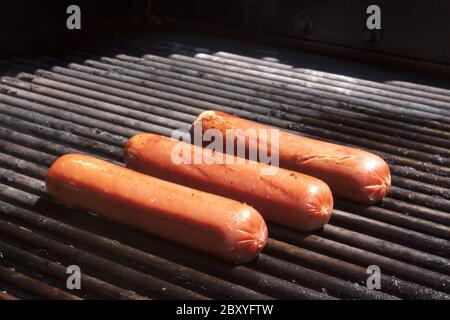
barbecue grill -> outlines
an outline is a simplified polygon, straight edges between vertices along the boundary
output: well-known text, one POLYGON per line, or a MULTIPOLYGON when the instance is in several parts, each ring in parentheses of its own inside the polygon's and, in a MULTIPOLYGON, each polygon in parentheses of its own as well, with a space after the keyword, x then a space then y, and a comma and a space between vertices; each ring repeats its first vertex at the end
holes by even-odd
POLYGON ((201 2, 154 1, 151 7, 144 1, 127 2, 108 13, 87 14, 88 27, 75 36, 73 31, 60 32, 56 23, 31 31, 10 27, 7 38, 16 39, 9 45, 2 41, 3 52, 0 64, 0 299, 384 299, 448 299, 450 294, 450 93, 448 78, 448 45, 442 41, 435 57, 431 49, 399 52, 402 48, 383 43, 383 33, 379 45, 345 43, 338 36, 333 44, 327 43, 327 33, 321 34, 320 21, 309 6, 302 18, 312 16, 313 31, 302 21, 300 36, 296 37, 291 25, 274 28, 273 21, 261 22, 257 11, 249 12, 255 1, 241 1, 245 24, 238 19, 225 20, 239 5, 234 2, 214 24, 214 10, 201 2), (85 153, 123 165, 123 147, 129 137, 139 132, 151 132, 169 136, 176 129, 188 129, 197 115, 208 109, 215 109, 310 137, 367 150, 383 157, 390 164, 393 186, 389 196, 377 205, 366 206, 338 199, 330 223, 317 232, 303 233, 269 223, 269 243, 257 260, 244 265, 234 266, 170 242, 58 204, 46 194, 45 179, 47 169, 58 156, 68 153, 85 153), (71 290, 66 287, 69 265, 78 265, 82 272, 82 290, 71 290), (381 288, 367 288, 369 266, 378 266, 381 272, 381 288))

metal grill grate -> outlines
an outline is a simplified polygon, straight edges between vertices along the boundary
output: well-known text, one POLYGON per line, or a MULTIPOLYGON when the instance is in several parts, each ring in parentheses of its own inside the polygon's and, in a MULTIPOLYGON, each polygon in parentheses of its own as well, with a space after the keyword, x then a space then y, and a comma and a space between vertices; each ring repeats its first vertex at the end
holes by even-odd
POLYGON ((219 298, 295 298, 307 299, 362 298, 384 299, 407 298, 449 298, 450 286, 450 91, 432 78, 421 84, 415 75, 323 57, 228 40, 184 34, 134 33, 95 41, 64 49, 62 55, 13 57, 0 61, 0 287, 0 298, 194 298, 198 299, 219 298), (66 153, 87 153, 118 163, 122 163, 122 147, 130 136, 143 130, 170 136, 173 129, 188 128, 196 115, 207 109, 217 109, 305 135, 376 152, 389 162, 393 176, 393 187, 390 196, 378 205, 368 207, 337 200, 333 218, 323 230, 310 234, 304 234, 270 224, 270 241, 258 260, 243 266, 231 266, 168 242, 53 203, 46 193, 44 181, 47 167, 59 156, 66 153), (82 291, 65 290, 66 265, 79 264, 84 275, 82 291), (374 263, 382 269, 381 291, 366 289, 366 268, 374 263))

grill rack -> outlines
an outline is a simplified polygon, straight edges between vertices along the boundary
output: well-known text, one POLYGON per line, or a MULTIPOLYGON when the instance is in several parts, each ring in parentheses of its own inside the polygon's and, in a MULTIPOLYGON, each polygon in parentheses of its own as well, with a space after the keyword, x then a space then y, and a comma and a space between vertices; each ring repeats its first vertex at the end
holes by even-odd
POLYGON ((216 298, 270 299, 274 298, 297 299, 448 299, 450 290, 450 178, 450 90, 438 80, 395 70, 387 70, 367 65, 236 41, 188 34, 146 32, 110 37, 67 47, 59 55, 11 57, 0 61, 0 219, 0 289, 7 290, 0 297, 83 299, 114 298, 120 299, 167 298, 201 299, 216 298), (169 136, 174 129, 189 129, 191 121, 201 112, 212 108, 327 141, 363 148, 382 156, 390 165, 393 176, 393 186, 390 196, 379 205, 366 207, 337 199, 332 221, 323 230, 309 234, 302 234, 279 226, 269 225, 270 241, 258 260, 243 266, 228 265, 164 240, 55 204, 46 194, 44 181, 47 167, 60 155, 73 152, 90 154, 121 164, 123 145, 130 136, 143 130, 169 136), (83 272, 83 290, 76 292, 65 289, 65 266, 79 264, 83 272), (380 266, 383 273, 380 291, 365 288, 367 267, 373 264, 380 266))

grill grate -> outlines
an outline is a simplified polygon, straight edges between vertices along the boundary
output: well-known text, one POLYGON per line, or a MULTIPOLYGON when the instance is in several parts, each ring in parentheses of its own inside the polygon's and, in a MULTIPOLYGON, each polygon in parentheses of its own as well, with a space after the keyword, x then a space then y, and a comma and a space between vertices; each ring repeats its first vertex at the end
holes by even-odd
POLYGON ((325 299, 343 298, 372 299, 420 298, 448 299, 450 290, 450 90, 434 79, 419 79, 413 74, 235 41, 187 34, 137 33, 97 40, 66 48, 59 55, 13 57, 0 61, 0 216, 0 290, 6 290, 0 298, 123 298, 127 299, 182 298, 268 299, 276 298, 325 299), (378 205, 366 207, 337 199, 333 219, 323 230, 310 234, 303 234, 270 224, 271 239, 258 260, 243 266, 231 266, 168 242, 53 203, 46 193, 44 181, 48 166, 60 155, 71 152, 86 153, 117 163, 122 163, 122 147, 130 136, 143 130, 170 136, 173 129, 188 129, 198 113, 214 108, 308 136, 366 149, 382 156, 390 163, 393 176, 393 187, 390 196, 378 205), (85 275, 83 291, 65 290, 66 266, 78 264, 85 275), (382 269, 381 291, 366 289, 366 268, 374 263, 382 269))

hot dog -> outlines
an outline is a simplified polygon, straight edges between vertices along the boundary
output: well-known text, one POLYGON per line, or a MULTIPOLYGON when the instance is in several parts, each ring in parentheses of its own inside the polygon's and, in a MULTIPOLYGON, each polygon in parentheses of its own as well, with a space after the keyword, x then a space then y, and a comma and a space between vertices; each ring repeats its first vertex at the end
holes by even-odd
POLYGON ((206 149, 173 139, 153 134, 138 134, 129 140, 125 149, 125 159, 126 165, 134 170, 197 189, 213 193, 247 203, 259 211, 265 219, 283 225, 303 231, 311 231, 321 227, 330 220, 333 204, 333 199, 329 187, 323 182, 315 178, 291 171, 278 168, 271 173, 274 167, 261 163, 232 157, 231 161, 227 161, 225 153, 215 152, 207 153, 206 149), (191 160, 189 163, 174 163, 174 153, 183 153, 185 149, 187 154, 179 155, 191 160), (192 159, 202 159, 196 163, 192 159))
POLYGON ((48 193, 68 206, 90 211, 110 219, 202 251, 220 258, 237 263, 242 263, 254 259, 266 244, 267 238, 267 228, 261 215, 251 207, 236 201, 175 184, 152 177, 88 156, 71 154, 58 158, 48 171, 46 182, 48 193))
MULTIPOLYGON (((334 194, 343 198, 367 204, 375 203, 381 200, 389 191, 391 180, 389 167, 385 161, 377 155, 358 149, 325 142, 300 136, 286 132, 280 131, 278 147, 280 166, 295 171, 310 175, 326 182, 334 194)), ((220 130, 225 138, 227 130, 235 131, 239 129, 246 133, 245 147, 247 150, 262 145, 270 145, 270 141, 264 141, 253 132, 263 129, 267 130, 271 128, 266 126, 218 111, 206 111, 199 115, 192 127, 203 132, 209 129, 220 130)))

